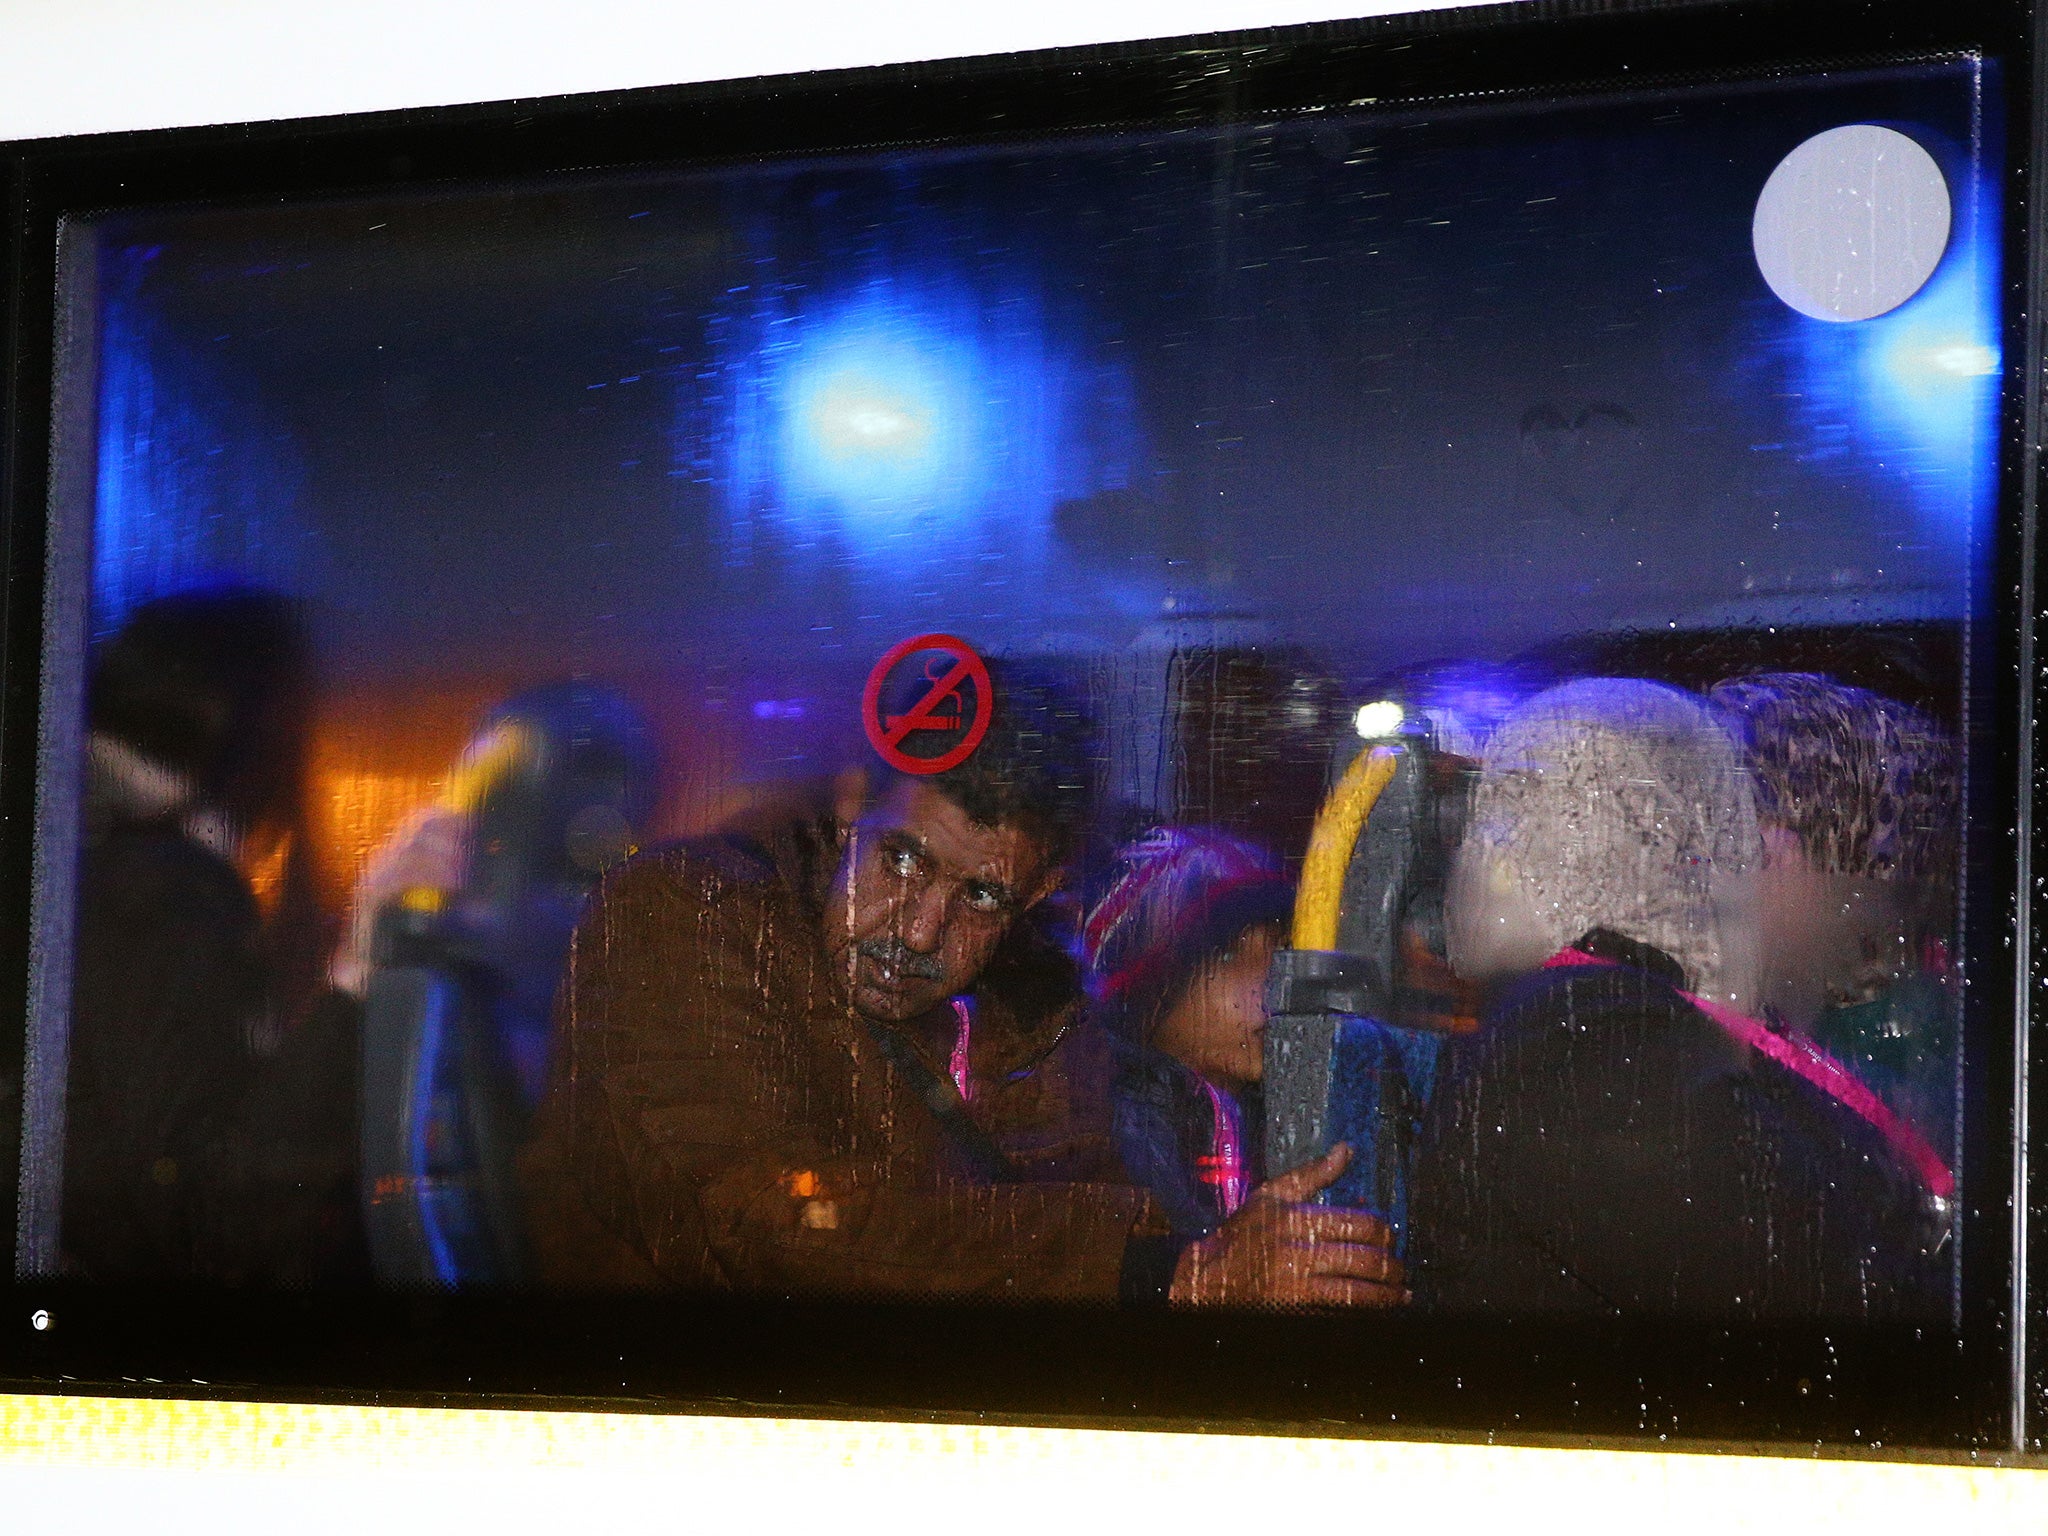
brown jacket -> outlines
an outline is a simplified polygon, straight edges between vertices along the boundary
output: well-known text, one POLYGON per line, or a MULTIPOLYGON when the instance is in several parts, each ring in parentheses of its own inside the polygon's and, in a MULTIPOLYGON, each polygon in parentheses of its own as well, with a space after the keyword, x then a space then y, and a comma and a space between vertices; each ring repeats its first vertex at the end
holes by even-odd
MULTIPOLYGON (((1127 1239, 1150 1212, 1141 1190, 1098 1180, 1115 1168, 1107 1137, 1106 1063, 1074 1019, 1072 983, 1045 997, 1044 966, 1030 964, 1020 935, 980 978, 970 1059, 970 1112, 1017 1169, 1017 1181, 976 1180, 942 1121, 852 1008, 824 952, 822 902, 831 863, 821 825, 792 820, 759 839, 724 836, 639 857, 610 879, 577 934, 562 1000, 562 1035, 553 1089, 524 1165, 534 1269, 549 1289, 687 1287, 787 1294, 1114 1300, 1127 1239)), ((944 1023, 930 1019, 900 1031, 944 1097, 952 1098, 946 1062, 934 1052, 944 1023)))

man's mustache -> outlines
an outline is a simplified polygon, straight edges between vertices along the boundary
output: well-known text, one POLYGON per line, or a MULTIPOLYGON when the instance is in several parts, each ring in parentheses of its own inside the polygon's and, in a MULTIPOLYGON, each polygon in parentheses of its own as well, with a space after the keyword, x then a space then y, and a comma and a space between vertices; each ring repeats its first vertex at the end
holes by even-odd
POLYGON ((924 954, 911 949, 899 940, 869 940, 856 945, 858 954, 883 966, 896 975, 931 980, 941 980, 944 974, 942 965, 936 956, 924 954))

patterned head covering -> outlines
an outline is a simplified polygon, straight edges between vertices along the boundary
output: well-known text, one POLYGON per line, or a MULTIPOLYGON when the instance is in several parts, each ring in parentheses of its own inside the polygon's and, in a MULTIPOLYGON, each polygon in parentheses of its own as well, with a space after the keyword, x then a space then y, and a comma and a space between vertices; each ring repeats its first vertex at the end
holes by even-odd
POLYGON ((1487 745, 1465 844, 1520 883, 1554 952, 1598 927, 1665 952, 1682 967, 1695 991, 1726 992, 1732 960, 1715 901, 1715 877, 1745 873, 1758 862, 1761 849, 1752 796, 1736 742, 1703 700, 1675 689, 1634 679, 1584 679, 1542 692, 1508 714, 1487 745))
POLYGON ((1743 730, 1761 818, 1795 833, 1814 868, 1831 873, 1953 883, 1960 814, 1960 761, 1956 743, 1924 714, 1875 693, 1811 674, 1762 674, 1721 683, 1709 695, 1743 730))
POLYGON ((1149 833, 1119 852, 1117 877, 1083 923, 1082 938, 1091 992, 1105 1021, 1120 1034, 1142 1041, 1158 1018, 1205 965, 1223 955, 1250 927, 1283 920, 1291 907, 1292 891, 1269 854, 1247 842, 1215 830, 1164 828, 1149 833))

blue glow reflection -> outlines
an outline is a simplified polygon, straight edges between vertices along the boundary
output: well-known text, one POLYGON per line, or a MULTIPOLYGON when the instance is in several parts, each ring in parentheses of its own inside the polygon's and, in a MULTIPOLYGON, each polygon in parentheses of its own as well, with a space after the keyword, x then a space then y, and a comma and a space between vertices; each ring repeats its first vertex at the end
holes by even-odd
POLYGON ((1049 317, 1047 290, 1032 262, 1014 252, 983 249, 972 266, 868 254, 865 275, 848 284, 815 283, 804 264, 764 251, 753 264, 760 280, 727 294, 728 308, 707 317, 708 365, 688 382, 680 406, 681 472, 711 486, 722 564, 817 594, 819 624, 841 622, 826 606, 852 599, 861 622, 884 628, 926 611, 973 621, 984 636, 1041 623, 1055 569, 1050 514, 1060 502, 1129 486, 1138 439, 1134 391, 1119 351, 1090 333, 1098 324, 1072 314, 1049 317))
POLYGON ((1996 289, 1978 251, 1970 251, 1937 275, 1927 288, 1900 310, 1875 322, 1865 347, 1864 364, 1875 408, 1896 430, 1912 436, 1938 463, 1970 472, 1976 457, 1988 455, 2000 364, 1991 299, 1996 289))
POLYGON ((92 562, 92 629, 96 638, 113 634, 138 604, 176 590, 228 579, 294 590, 307 554, 307 534, 296 510, 304 475, 284 436, 265 429, 248 402, 234 398, 203 357, 169 340, 151 319, 143 288, 158 249, 140 246, 102 253, 108 280, 99 322, 97 455, 92 562))
POLYGON ((979 438, 977 414, 989 405, 989 389, 981 387, 982 350, 960 335, 961 326, 934 323, 879 284, 826 317, 803 325, 793 345, 778 358, 778 384, 785 401, 781 426, 780 477, 786 492, 806 504, 833 503, 857 515, 876 516, 919 509, 954 510, 973 500, 982 488, 974 472, 979 438))
POLYGON ((1965 536, 1987 512, 1995 487, 1997 405, 2001 364, 1998 334, 1999 255, 1989 231, 1997 227, 1997 193, 1988 176, 1962 180, 1957 222, 1948 251, 1928 283, 1900 308, 1870 320, 1842 323, 1792 316, 1814 458, 1827 458, 1854 445, 1885 475, 1901 478, 1938 529, 1965 536))

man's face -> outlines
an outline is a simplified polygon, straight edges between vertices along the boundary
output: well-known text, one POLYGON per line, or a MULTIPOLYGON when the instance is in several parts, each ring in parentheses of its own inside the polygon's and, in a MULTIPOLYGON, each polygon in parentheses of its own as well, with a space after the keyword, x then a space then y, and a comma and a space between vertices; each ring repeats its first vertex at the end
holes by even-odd
POLYGON ((843 853, 826 905, 827 951, 846 977, 851 1001, 861 1014, 882 1022, 904 1022, 971 987, 1015 918, 1056 887, 1058 873, 1037 841, 1013 826, 980 827, 954 802, 922 780, 898 778, 879 802, 845 827, 843 853))

